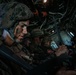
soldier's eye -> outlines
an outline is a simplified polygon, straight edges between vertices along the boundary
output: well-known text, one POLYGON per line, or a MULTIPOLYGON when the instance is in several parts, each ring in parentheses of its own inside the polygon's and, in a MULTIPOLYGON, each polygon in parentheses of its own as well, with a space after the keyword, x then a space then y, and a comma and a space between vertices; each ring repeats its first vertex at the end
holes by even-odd
POLYGON ((24 26, 25 25, 21 25, 22 29, 24 26))
POLYGON ((22 28, 26 26, 26 27, 28 26, 24 24, 20 26, 22 27, 22 28))
POLYGON ((17 29, 16 32, 16 34, 18 34, 22 32, 23 31, 22 27, 21 29, 17 29))

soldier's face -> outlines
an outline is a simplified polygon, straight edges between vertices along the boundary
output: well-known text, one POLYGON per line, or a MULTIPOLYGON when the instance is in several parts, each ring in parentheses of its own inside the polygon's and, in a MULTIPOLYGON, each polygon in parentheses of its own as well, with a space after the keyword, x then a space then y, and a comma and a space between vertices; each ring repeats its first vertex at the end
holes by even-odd
POLYGON ((18 25, 16 27, 14 31, 14 34, 17 41, 21 42, 24 37, 27 33, 27 26, 29 25, 29 21, 20 21, 18 25))
POLYGON ((35 37, 34 40, 35 44, 40 45, 41 45, 42 38, 38 37, 35 37))

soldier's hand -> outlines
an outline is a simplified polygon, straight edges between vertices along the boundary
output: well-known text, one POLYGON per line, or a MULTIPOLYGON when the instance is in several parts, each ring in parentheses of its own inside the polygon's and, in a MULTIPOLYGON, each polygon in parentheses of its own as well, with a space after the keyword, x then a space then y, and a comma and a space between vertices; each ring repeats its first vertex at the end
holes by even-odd
POLYGON ((64 53, 68 53, 68 49, 65 45, 61 45, 56 51, 55 53, 57 57, 58 56, 59 56, 64 53))

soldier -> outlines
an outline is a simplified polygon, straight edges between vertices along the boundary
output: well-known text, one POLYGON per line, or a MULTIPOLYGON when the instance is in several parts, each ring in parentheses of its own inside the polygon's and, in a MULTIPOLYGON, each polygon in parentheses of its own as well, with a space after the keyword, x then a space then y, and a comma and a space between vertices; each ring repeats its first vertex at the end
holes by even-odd
POLYGON ((44 59, 43 54, 44 56, 44 53, 42 49, 40 48, 43 35, 44 35, 44 32, 40 29, 35 29, 31 31, 31 37, 30 50, 31 55, 33 55, 33 60, 36 60, 32 63, 37 64, 39 64, 39 61, 42 59, 44 59))
MULTIPOLYGON (((15 55, 16 55, 21 58, 25 57, 26 55, 22 50, 22 46, 18 43, 21 42, 22 42, 22 40, 27 33, 27 26, 29 25, 29 21, 33 15, 29 8, 24 4, 16 2, 9 2, 11 3, 7 3, 6 8, 7 11, 6 12, 3 16, 1 25, 2 25, 0 28, 1 32, 0 37, 1 35, 0 43, 3 44, 5 45, 3 46, 5 46, 11 50, 14 54, 15 55)), ((20 69, 19 71, 19 66, 18 68, 16 64, 15 64, 11 67, 15 67, 11 69, 14 69, 14 71, 18 71, 14 73, 17 75, 22 75, 20 69)))
POLYGON ((4 15, 2 22, 2 26, 1 27, 3 30, 2 34, 3 32, 2 36, 3 40, 2 38, 3 42, 4 43, 6 44, 4 45, 8 45, 10 47, 14 45, 15 43, 22 42, 22 41, 24 37, 27 33, 27 27, 29 24, 29 20, 32 16, 33 15, 29 8, 25 5, 21 3, 13 2, 12 3, 8 3, 8 5, 6 5, 10 8, 8 10, 4 15))
MULTIPOLYGON (((54 65, 52 69, 53 71, 52 72, 54 72, 52 74, 55 73, 56 75, 61 75, 62 73, 63 75, 73 75, 73 74, 76 74, 76 71, 73 70, 67 70, 67 68, 70 68, 71 69, 71 67, 73 67, 72 63, 71 58, 70 59, 68 54, 68 50, 67 47, 64 45, 59 46, 55 51, 54 50, 52 50, 51 46, 50 46, 51 42, 52 41, 51 38, 47 36, 44 37, 43 41, 42 41, 42 48, 45 52, 47 54, 48 57, 50 55, 53 60, 56 57, 56 59, 55 59, 56 61, 53 62, 52 65, 54 65), (54 70, 57 70, 58 72, 56 74, 54 70), (58 67, 58 68, 54 68, 54 67, 58 67), (54 56, 55 54, 56 56, 54 56), (66 63, 64 64, 64 63, 66 63), (59 70, 59 71, 58 71, 59 70)), ((50 64, 49 64, 50 65, 50 64)))

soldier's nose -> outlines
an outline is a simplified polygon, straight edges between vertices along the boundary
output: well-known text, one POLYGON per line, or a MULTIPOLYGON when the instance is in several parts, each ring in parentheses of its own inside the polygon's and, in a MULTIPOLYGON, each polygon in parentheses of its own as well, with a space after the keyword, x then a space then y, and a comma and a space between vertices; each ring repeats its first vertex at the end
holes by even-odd
POLYGON ((23 28, 23 34, 27 34, 27 27, 25 25, 23 28))

